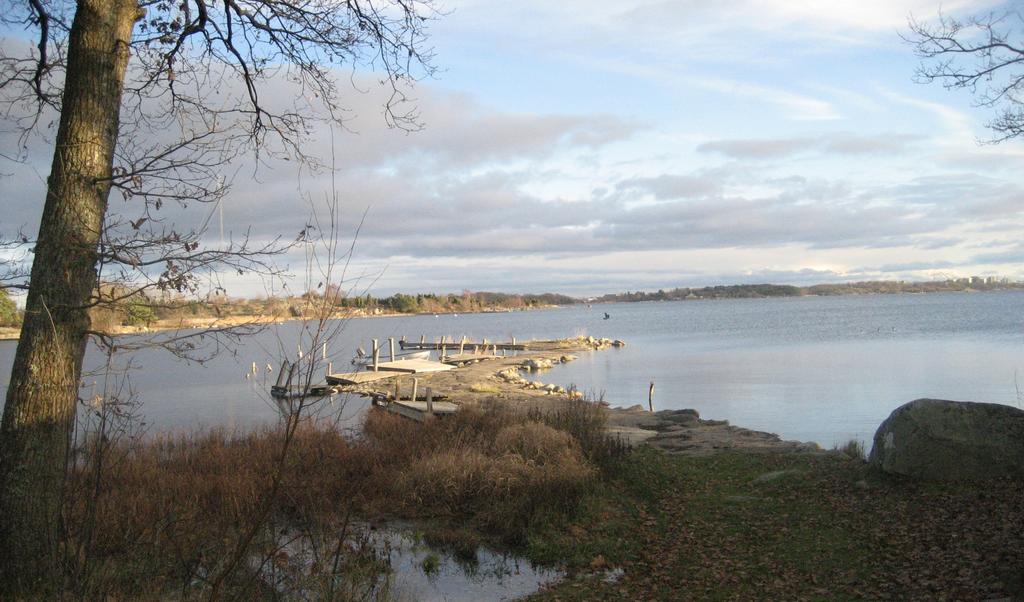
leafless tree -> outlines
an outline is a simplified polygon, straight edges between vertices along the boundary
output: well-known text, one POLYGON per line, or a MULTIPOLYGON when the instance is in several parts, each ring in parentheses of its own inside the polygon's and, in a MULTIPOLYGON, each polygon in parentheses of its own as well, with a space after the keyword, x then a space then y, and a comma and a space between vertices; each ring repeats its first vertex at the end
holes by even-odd
POLYGON ((997 115, 988 125, 996 135, 991 142, 1000 142, 1020 136, 1024 131, 1024 17, 1019 10, 965 17, 961 19, 941 14, 936 21, 921 21, 911 17, 909 24, 909 33, 903 37, 911 44, 922 61, 915 78, 922 83, 938 82, 948 89, 965 89, 972 93, 977 105, 993 109, 997 115))
POLYGON ((434 14, 428 0, 181 0, 31 0, 6 4, 1 18, 8 29, 22 27, 34 37, 31 44, 7 43, 0 58, 0 115, 23 131, 22 141, 59 121, 52 141, 54 153, 38 235, 31 241, 33 262, 29 279, 19 282, 28 289, 24 322, 13 366, 0 436, 0 584, 15 591, 58 580, 58 518, 86 340, 99 333, 89 324, 89 308, 120 300, 99 295, 101 280, 121 281, 125 294, 195 290, 200 274, 225 268, 274 272, 266 258, 286 248, 292 239, 233 241, 227 248, 203 247, 204 224, 185 228, 163 217, 171 207, 185 208, 196 202, 216 203, 227 193, 226 166, 235 156, 278 157, 317 166, 301 145, 322 119, 341 122, 342 107, 335 69, 368 69, 391 91, 383 113, 390 126, 416 128, 416 115, 405 94, 412 79, 430 72, 430 51, 423 48, 426 22, 434 14), (117 191, 127 203, 115 211, 108 202, 110 191, 117 191))

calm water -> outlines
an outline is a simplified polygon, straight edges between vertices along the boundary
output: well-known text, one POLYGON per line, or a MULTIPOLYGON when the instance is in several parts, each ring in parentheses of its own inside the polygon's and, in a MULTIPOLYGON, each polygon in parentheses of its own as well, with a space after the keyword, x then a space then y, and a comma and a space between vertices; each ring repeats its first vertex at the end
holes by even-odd
MULTIPOLYGON (((374 318, 348 321, 342 336, 331 343, 328 359, 343 370, 359 345, 367 349, 371 338, 468 335, 472 339, 553 338, 585 334, 626 340, 627 348, 583 354, 578 361, 543 374, 539 379, 601 393, 615 406, 646 405, 648 384, 655 381, 655 409, 695 408, 706 418, 726 419, 738 425, 776 432, 787 438, 816 441, 826 446, 852 438, 868 441, 879 422, 900 404, 922 396, 1019 404, 1015 378, 1024 389, 1024 290, 970 294, 896 295, 619 304, 512 313, 374 318)), ((299 324, 287 323, 270 328, 202 365, 179 362, 156 350, 136 353, 129 377, 151 431, 219 425, 244 429, 276 420, 277 408, 267 395, 262 372, 254 378, 244 379, 252 363, 277 365, 283 353, 296 354, 299 324)), ((0 384, 6 390, 15 342, 0 342, 0 384)), ((366 408, 363 400, 338 398, 335 408, 354 418, 366 408)), ((99 365, 103 357, 91 350, 86 364, 99 365)))

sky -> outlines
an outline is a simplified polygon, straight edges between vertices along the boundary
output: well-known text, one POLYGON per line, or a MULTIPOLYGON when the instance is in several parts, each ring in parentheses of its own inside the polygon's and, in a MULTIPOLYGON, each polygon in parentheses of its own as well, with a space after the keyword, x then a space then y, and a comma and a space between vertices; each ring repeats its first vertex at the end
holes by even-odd
MULTIPOLYGON (((233 187, 222 208, 228 234, 249 230, 258 238, 299 231, 319 199, 337 194, 346 241, 359 228, 348 274, 354 289, 375 294, 475 290, 592 295, 619 291, 758 282, 806 284, 868 280, 927 280, 974 275, 1024 279, 1024 146, 1019 142, 986 145, 991 110, 975 106, 971 94, 913 81, 919 61, 903 38, 909 15, 921 20, 1013 9, 1015 4, 981 0, 757 0, 541 1, 449 0, 428 27, 437 74, 417 83, 412 92, 423 128, 413 133, 387 128, 374 86, 346 87, 343 98, 349 117, 346 127, 316 132, 305 148, 334 163, 333 173, 315 173, 287 162, 240 162, 228 171, 233 187)), ((5 208, 0 232, 37 228, 49 158, 45 139, 37 142, 27 163, 0 166, 5 208)), ((269 285, 249 275, 224 277, 231 295, 264 294, 269 285)), ((282 260, 301 287, 304 260, 298 252, 282 260)))

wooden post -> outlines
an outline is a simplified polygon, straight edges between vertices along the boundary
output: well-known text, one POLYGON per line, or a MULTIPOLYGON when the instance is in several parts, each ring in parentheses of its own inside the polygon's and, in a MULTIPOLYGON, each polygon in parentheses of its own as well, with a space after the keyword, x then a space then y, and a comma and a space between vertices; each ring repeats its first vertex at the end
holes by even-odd
POLYGON ((398 401, 399 400, 400 392, 400 378, 396 377, 395 381, 394 390, 394 401, 398 401))
POLYGON ((327 344, 325 341, 322 345, 322 359, 326 359, 327 357, 327 344))
POLYGON ((649 409, 653 414, 653 397, 655 385, 654 386, 654 381, 651 381, 649 388, 649 409))
POLYGON ((413 377, 413 381, 411 395, 411 401, 415 402, 417 398, 418 384, 418 379, 413 377))
POLYGON ((395 341, 394 337, 389 337, 388 342, 389 340, 389 358, 391 362, 395 362, 395 341))
POLYGON ((333 362, 328 362, 326 373, 326 375, 329 375, 333 373, 333 362))
POLYGON ((426 387, 426 409, 427 417, 433 417, 432 389, 430 387, 426 387))
POLYGON ((513 355, 514 357, 517 356, 516 341, 516 337, 512 335, 511 339, 513 355))
POLYGON ((421 334, 420 340, 420 344, 422 347, 425 343, 425 335, 421 334))
POLYGON ((483 337, 481 345, 478 345, 475 351, 477 353, 482 353, 486 354, 487 340, 488 339, 484 338, 483 337))
POLYGON ((289 371, 289 363, 286 358, 282 363, 282 365, 277 377, 275 385, 279 387, 284 385, 284 379, 289 371))
POLYGON ((253 361, 251 365, 251 371, 253 375, 257 374, 258 370, 257 365, 255 361, 253 361))
POLYGON ((459 349, 459 353, 461 356, 464 352, 465 343, 467 338, 464 334, 461 340, 459 349))
POLYGON ((378 339, 372 339, 372 364, 373 372, 378 372, 379 356, 380 354, 379 343, 378 339))

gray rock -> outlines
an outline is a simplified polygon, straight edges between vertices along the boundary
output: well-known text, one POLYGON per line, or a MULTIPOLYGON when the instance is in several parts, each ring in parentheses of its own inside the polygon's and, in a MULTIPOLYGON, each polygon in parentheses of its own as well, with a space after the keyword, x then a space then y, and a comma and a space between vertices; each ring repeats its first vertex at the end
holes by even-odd
POLYGON ((927 399, 918 399, 896 409, 880 426, 876 432, 869 462, 886 472, 931 480, 964 480, 1009 477, 1024 478, 1024 411, 1007 405, 927 399))
POLYGON ((525 369, 530 371, 534 371, 546 369, 549 369, 554 366, 551 360, 541 358, 537 359, 530 358, 524 361, 521 366, 525 369))
POLYGON ((657 413, 658 417, 666 421, 677 424, 692 425, 700 422, 700 416, 696 409, 681 409, 679 410, 664 410, 657 413))

